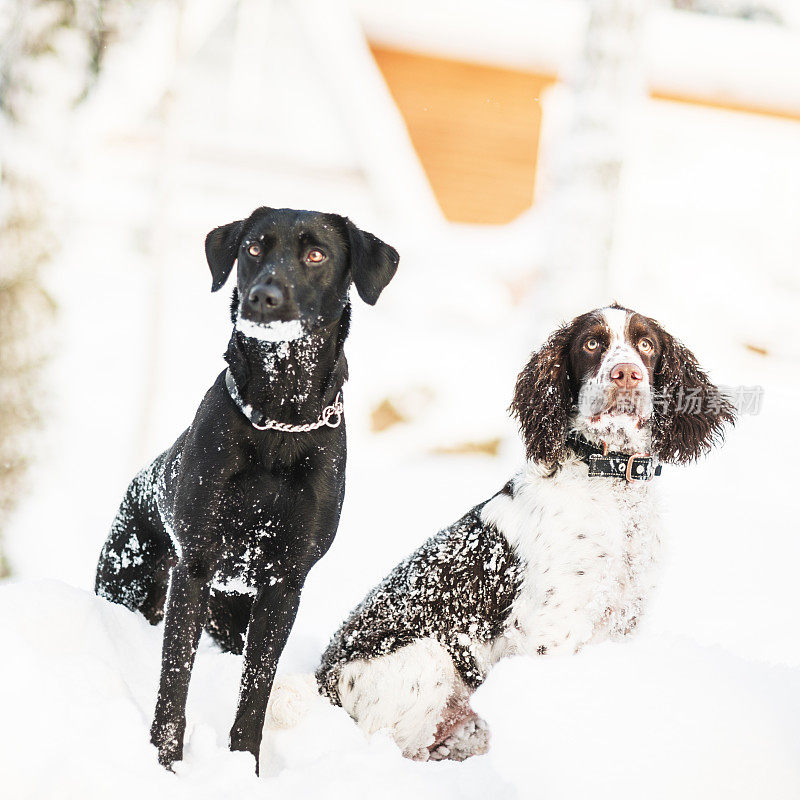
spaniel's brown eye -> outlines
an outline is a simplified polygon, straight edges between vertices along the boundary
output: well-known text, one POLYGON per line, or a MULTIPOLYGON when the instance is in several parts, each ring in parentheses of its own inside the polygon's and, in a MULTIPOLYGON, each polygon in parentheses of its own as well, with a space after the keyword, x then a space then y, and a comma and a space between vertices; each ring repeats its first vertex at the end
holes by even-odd
POLYGON ((252 243, 248 248, 248 252, 251 256, 256 257, 260 256, 262 252, 262 249, 260 245, 256 243, 252 243))
POLYGON ((306 255, 306 260, 311 263, 320 263, 326 259, 325 254, 321 251, 317 249, 313 249, 306 255))
POLYGON ((639 348, 642 353, 647 354, 651 353, 654 347, 652 342, 648 338, 643 338, 639 343, 639 348))
POLYGON ((595 338, 588 338, 584 344, 584 347, 586 350, 591 352, 596 350, 599 346, 599 341, 595 338))

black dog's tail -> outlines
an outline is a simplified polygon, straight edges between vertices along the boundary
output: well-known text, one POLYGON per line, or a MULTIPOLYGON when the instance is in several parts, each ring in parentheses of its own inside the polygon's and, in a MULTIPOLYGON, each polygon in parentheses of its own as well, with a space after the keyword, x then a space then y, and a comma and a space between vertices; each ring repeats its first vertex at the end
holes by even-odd
POLYGON ((302 722, 317 702, 325 702, 320 696, 317 683, 313 673, 296 673, 276 676, 268 703, 264 729, 273 730, 286 729, 294 727, 302 722))

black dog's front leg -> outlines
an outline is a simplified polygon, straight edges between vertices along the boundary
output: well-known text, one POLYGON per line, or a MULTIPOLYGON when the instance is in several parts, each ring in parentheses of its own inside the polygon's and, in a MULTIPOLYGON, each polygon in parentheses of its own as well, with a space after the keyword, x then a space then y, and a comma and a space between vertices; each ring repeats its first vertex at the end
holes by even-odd
POLYGON ((259 768, 259 753, 267 705, 273 682, 278 661, 286 643, 297 613, 304 579, 296 575, 285 577, 273 586, 260 589, 253 606, 247 633, 237 714, 230 735, 231 750, 250 751, 256 759, 256 773, 259 768))
POLYGON ((211 412, 209 398, 213 388, 201 404, 194 422, 187 433, 180 452, 180 468, 173 484, 167 483, 166 496, 172 495, 173 524, 179 559, 170 572, 166 603, 160 683, 150 740, 157 747, 159 762, 167 767, 182 757, 186 721, 185 714, 189 683, 201 632, 207 618, 211 582, 224 544, 220 507, 227 481, 239 469, 241 458, 239 451, 229 446, 225 414, 211 412))
POLYGON ((160 685, 154 718, 151 728, 151 741, 158 749, 159 763, 170 768, 172 763, 182 759, 184 734, 186 725, 185 712, 190 677, 201 632, 207 616, 210 580, 213 570, 213 559, 206 555, 185 557, 172 569, 166 606, 160 685))

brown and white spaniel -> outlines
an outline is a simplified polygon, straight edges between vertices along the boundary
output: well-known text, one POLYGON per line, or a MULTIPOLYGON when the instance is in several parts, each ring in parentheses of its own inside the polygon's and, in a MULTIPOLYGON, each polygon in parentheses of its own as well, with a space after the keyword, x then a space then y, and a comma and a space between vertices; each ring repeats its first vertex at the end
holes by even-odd
MULTIPOLYGON (((660 537, 656 494, 660 464, 682 464, 697 458, 722 438, 724 425, 734 421, 734 409, 707 377, 692 354, 653 319, 616 305, 585 313, 557 330, 530 360, 518 378, 511 409, 518 420, 527 451, 527 462, 502 490, 425 543, 400 564, 361 602, 333 637, 316 673, 319 689, 336 704, 341 704, 367 733, 387 728, 405 755, 417 759, 463 759, 488 749, 488 727, 469 707, 469 697, 499 659, 512 654, 547 655, 580 650, 586 644, 625 635, 635 627, 652 584, 660 537)), ((276 691, 270 719, 281 722, 281 690, 276 691)))

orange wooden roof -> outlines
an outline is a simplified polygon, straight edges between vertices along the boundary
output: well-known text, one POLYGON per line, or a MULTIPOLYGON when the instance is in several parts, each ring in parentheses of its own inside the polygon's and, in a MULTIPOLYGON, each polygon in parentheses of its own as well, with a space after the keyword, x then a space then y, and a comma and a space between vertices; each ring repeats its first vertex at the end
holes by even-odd
POLYGON ((373 46, 372 51, 406 123, 412 140, 446 218, 452 221, 478 223, 507 223, 532 205, 541 118, 540 92, 554 81, 554 77, 373 46))
MULTIPOLYGON (((540 94, 557 80, 556 76, 434 56, 372 44, 371 50, 404 119, 414 146, 446 219, 456 222, 498 224, 510 222, 533 204, 542 112, 539 101, 540 94)), ((746 103, 654 88, 651 93, 653 98, 800 120, 800 112, 746 103)))

